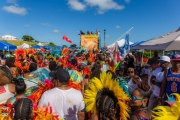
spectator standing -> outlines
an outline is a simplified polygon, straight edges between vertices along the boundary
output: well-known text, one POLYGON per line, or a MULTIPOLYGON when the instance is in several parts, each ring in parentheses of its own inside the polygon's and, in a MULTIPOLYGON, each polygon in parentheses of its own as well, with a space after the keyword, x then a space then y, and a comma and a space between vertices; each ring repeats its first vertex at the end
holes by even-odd
POLYGON ((83 116, 84 115, 83 111, 85 107, 83 100, 83 97, 80 91, 68 87, 68 82, 70 77, 68 72, 65 70, 61 68, 58 68, 55 72, 51 72, 50 75, 53 79, 54 87, 56 87, 52 89, 48 91, 47 91, 43 94, 41 98, 38 106, 40 107, 43 106, 48 106, 48 104, 50 104, 53 112, 57 112, 57 113, 59 116, 59 118, 63 118, 67 120, 80 120, 84 119, 83 116))
POLYGON ((170 58, 167 56, 162 56, 160 59, 160 65, 161 67, 156 69, 156 70, 153 71, 153 75, 151 79, 151 81, 154 85, 153 92, 149 100, 148 108, 151 110, 153 110, 158 104, 158 99, 160 92, 161 85, 164 78, 164 72, 168 69, 170 62, 170 58))
POLYGON ((167 100, 168 97, 167 98, 167 94, 169 97, 169 95, 173 93, 177 93, 180 94, 180 55, 178 54, 174 54, 176 55, 172 55, 171 61, 172 65, 172 68, 169 68, 164 74, 164 79, 162 83, 159 97, 159 103, 163 102, 161 101, 163 98, 164 93, 165 93, 164 100, 167 100))

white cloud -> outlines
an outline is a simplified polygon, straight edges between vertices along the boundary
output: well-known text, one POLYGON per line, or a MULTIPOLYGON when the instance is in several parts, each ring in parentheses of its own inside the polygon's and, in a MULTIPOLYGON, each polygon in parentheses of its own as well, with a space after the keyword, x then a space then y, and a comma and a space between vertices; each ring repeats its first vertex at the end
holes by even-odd
POLYGON ((126 3, 130 3, 130 0, 125 0, 126 3))
POLYGON ((68 4, 69 4, 71 9, 81 11, 85 10, 86 7, 87 6, 77 0, 68 0, 68 4))
POLYGON ((52 32, 56 33, 59 33, 59 30, 56 29, 52 32))
POLYGON ((25 8, 21 7, 20 7, 16 4, 17 5, 4 6, 2 9, 7 12, 20 15, 26 15, 27 14, 27 10, 25 8))
POLYGON ((118 25, 115 27, 118 29, 122 28, 118 25))
POLYGON ((111 38, 111 36, 109 35, 107 35, 106 38, 111 38))
POLYGON ((112 9, 116 10, 120 10, 124 9, 124 6, 120 5, 113 0, 83 0, 87 3, 86 4, 92 7, 98 7, 98 11, 96 11, 100 14, 102 14, 108 10, 114 10, 112 9))
POLYGON ((28 24, 23 25, 26 27, 30 27, 30 25, 28 24))
POLYGON ((8 3, 16 3, 18 1, 14 0, 7 0, 8 3))
POLYGON ((46 23, 41 23, 41 25, 49 27, 53 25, 52 24, 46 23))

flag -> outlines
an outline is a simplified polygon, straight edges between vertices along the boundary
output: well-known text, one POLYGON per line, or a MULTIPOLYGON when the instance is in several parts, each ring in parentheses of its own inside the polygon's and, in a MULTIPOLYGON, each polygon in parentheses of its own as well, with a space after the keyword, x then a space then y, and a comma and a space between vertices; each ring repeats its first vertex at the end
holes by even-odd
POLYGON ((116 41, 115 45, 114 56, 113 55, 115 64, 117 64, 120 60, 120 56, 118 48, 118 45, 116 41))
POLYGON ((64 35, 62 39, 70 43, 72 43, 72 42, 68 37, 64 35))
POLYGON ((126 34, 124 47, 123 46, 124 51, 123 56, 124 58, 130 51, 129 38, 129 34, 126 34))
POLYGON ((129 34, 127 34, 125 38, 125 42, 124 46, 125 50, 128 50, 129 48, 129 34))

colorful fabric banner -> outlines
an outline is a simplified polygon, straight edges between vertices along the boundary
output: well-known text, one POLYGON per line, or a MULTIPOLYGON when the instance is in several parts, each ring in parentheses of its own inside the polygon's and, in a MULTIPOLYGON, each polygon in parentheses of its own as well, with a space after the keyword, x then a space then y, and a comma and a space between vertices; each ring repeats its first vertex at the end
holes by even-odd
POLYGON ((98 36, 96 35, 81 35, 81 47, 85 47, 89 50, 93 50, 94 48, 97 49, 98 49, 98 36))

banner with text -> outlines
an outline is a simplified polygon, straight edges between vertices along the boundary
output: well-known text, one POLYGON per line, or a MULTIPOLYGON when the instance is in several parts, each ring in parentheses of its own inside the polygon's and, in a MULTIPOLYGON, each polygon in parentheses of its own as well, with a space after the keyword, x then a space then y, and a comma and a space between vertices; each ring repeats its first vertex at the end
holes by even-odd
POLYGON ((90 50, 96 49, 97 51, 98 47, 98 36, 96 35, 81 35, 81 46, 84 47, 85 47, 90 50))

